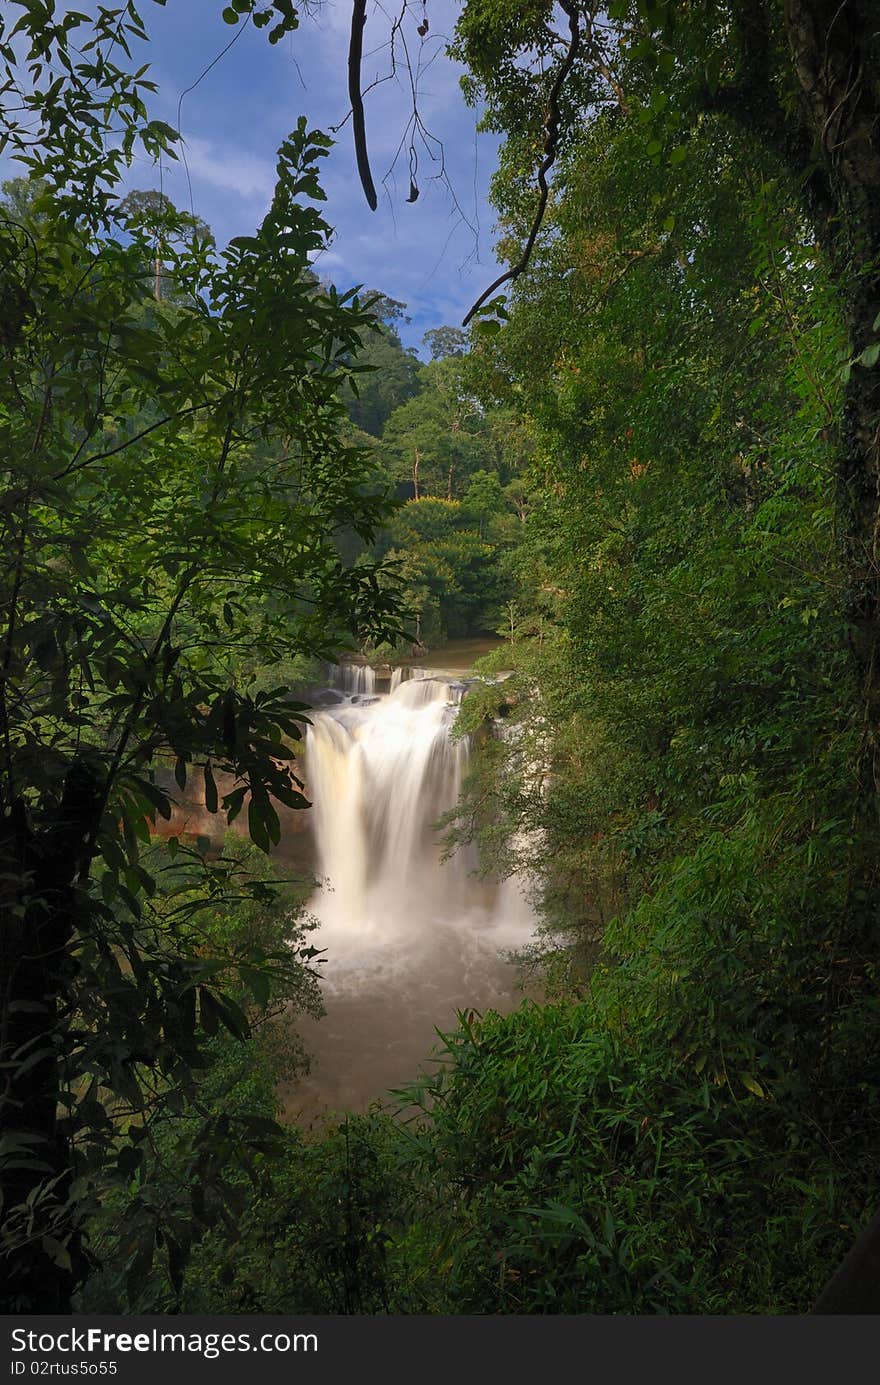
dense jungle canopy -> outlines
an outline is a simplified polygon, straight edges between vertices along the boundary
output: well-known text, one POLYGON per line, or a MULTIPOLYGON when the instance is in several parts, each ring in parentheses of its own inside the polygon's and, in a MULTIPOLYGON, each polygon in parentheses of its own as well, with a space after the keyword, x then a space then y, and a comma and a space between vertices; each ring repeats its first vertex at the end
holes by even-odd
MULTIPOLYGON (((5 1311, 341 1313, 797 1313, 809 1310, 860 1233, 880 1208, 880 856, 880 30, 873 0, 462 1, 450 52, 466 67, 463 96, 503 141, 492 193, 505 272, 476 305, 466 328, 437 322, 420 355, 403 347, 393 275, 373 289, 320 279, 312 263, 329 236, 320 171, 330 140, 292 108, 270 208, 254 233, 218 247, 207 224, 128 176, 130 156, 174 151, 177 131, 151 115, 152 83, 129 49, 147 38, 150 6, 61 8, 49 0, 9 0, 1 20, 3 200, 0 209, 0 1155, 5 1311), (295 1017, 321 1009, 301 884, 282 880, 273 860, 283 811, 307 808, 298 758, 317 668, 347 650, 377 662, 490 631, 503 637, 457 716, 472 745, 470 773, 446 836, 477 846, 486 873, 527 875, 541 927, 523 962, 547 997, 506 1014, 463 1012, 434 1076, 412 1074, 405 1117, 384 1106, 310 1132, 277 1123, 277 1085, 305 1070, 295 1017), (160 829, 195 780, 209 811, 248 827, 219 857, 160 829)), ((278 40, 312 21, 289 0, 233 0, 222 16, 278 40)), ((370 132, 357 63, 365 6, 355 0, 348 63, 360 173, 369 192, 370 132)), ((827 1310, 880 1310, 876 1277, 856 1264, 821 1303, 827 1310)))

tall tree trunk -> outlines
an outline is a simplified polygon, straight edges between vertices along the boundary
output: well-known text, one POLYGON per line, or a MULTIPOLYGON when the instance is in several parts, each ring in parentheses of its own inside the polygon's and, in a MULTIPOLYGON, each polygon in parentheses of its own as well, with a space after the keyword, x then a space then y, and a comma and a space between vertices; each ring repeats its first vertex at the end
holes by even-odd
MULTIPOLYGON (((787 69, 777 70, 773 33, 779 12, 772 0, 736 0, 733 9, 741 39, 741 78, 733 85, 703 97, 706 108, 724 112, 784 161, 804 191, 804 205, 834 272, 843 303, 853 362, 847 386, 838 464, 839 495, 849 580, 847 611, 860 698, 861 737, 854 811, 854 854, 846 922, 869 946, 880 944, 880 852, 876 851, 880 816, 880 410, 880 362, 858 358, 880 338, 880 17, 876 0, 783 0, 782 19, 788 52, 787 69)), ((880 1284, 875 1275, 880 1259, 880 1218, 878 1214, 819 1300, 815 1312, 880 1312, 880 1284)))
POLYGON ((55 1212, 66 1229, 72 1220, 64 1212, 73 1179, 71 1141, 58 1114, 69 1021, 69 987, 76 968, 70 950, 82 901, 75 882, 84 865, 83 853, 102 802, 94 777, 79 764, 69 771, 56 822, 35 832, 21 797, 8 804, 0 829, 0 863, 3 879, 0 937, 0 1073, 0 1127, 11 1151, 0 1168, 4 1229, 0 1244, 0 1310, 5 1312, 56 1313, 69 1311, 71 1290, 82 1276, 83 1255, 77 1234, 62 1243, 67 1231, 53 1237, 55 1212))
POLYGON ((785 22, 800 102, 801 119, 824 166, 831 216, 821 220, 818 231, 836 268, 843 295, 852 354, 855 359, 847 386, 839 469, 840 495, 848 539, 848 564, 851 575, 849 607, 853 646, 862 698, 863 730, 859 769, 858 838, 863 842, 856 899, 864 900, 866 928, 875 941, 880 941, 880 860, 874 846, 880 819, 880 573, 878 566, 880 527, 880 362, 858 364, 859 355, 880 339, 880 17, 875 0, 785 0, 785 22))
MULTIPOLYGON (((880 338, 880 13, 875 0, 784 0, 785 25, 799 99, 801 124, 824 173, 828 214, 817 219, 817 229, 835 269, 845 308, 853 362, 847 386, 838 473, 850 579, 848 610, 861 704, 861 728, 854 830, 856 848, 846 920, 870 945, 880 943, 880 852, 876 851, 880 816, 880 574, 877 543, 880 532, 880 366, 870 351, 861 364, 858 358, 880 338)), ((871 1222, 815 1305, 817 1313, 880 1313, 880 1213, 871 1222)))

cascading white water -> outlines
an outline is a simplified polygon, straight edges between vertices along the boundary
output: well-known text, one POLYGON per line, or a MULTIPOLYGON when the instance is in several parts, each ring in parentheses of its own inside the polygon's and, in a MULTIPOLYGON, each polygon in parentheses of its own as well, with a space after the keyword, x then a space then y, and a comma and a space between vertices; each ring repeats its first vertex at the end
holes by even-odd
POLYGON ((433 823, 457 803, 469 743, 449 737, 454 714, 448 685, 437 680, 412 678, 367 706, 343 705, 315 715, 308 735, 305 768, 312 800, 320 873, 330 884, 311 905, 328 933, 355 943, 412 934, 415 919, 438 904, 437 890, 447 911, 461 901, 469 861, 463 851, 441 866, 433 823))
POLYGON ((376 679, 375 671, 370 665, 362 665, 346 662, 335 666, 333 677, 333 687, 351 696, 371 696, 375 693, 376 679))
POLYGON ((503 955, 529 941, 534 925, 533 913, 505 887, 476 878, 472 849, 463 847, 443 861, 443 842, 434 825, 458 800, 469 754, 468 740, 450 735, 464 688, 422 670, 409 670, 409 677, 391 678, 391 692, 365 703, 350 700, 312 714, 304 765, 322 885, 307 907, 320 926, 309 940, 327 954, 322 968, 327 1015, 307 1037, 318 1058, 318 1079, 326 1104, 350 1107, 364 1104, 390 1085, 414 1076, 436 1040, 434 1029, 454 1026, 456 1008, 507 1008, 516 1000, 514 971, 503 955))

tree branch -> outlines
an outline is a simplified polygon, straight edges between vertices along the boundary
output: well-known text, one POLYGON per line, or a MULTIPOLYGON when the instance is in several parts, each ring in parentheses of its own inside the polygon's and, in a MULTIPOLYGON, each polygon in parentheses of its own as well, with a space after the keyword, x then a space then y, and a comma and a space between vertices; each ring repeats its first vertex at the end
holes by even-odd
POLYGON ((109 450, 91 455, 80 461, 76 457, 64 468, 53 475, 52 480, 59 481, 75 471, 81 470, 95 462, 106 459, 126 449, 157 429, 171 422, 188 416, 215 405, 217 400, 208 400, 170 414, 155 422, 109 450))
POLYGON ((516 279, 528 266, 536 240, 544 220, 549 196, 547 174, 555 161, 558 150, 560 113, 559 99, 580 47, 580 35, 577 6, 568 0, 562 0, 561 6, 568 19, 570 36, 565 56, 550 90, 544 132, 543 157, 538 169, 539 201, 523 251, 515 265, 496 279, 479 297, 463 319, 462 325, 466 326, 485 301, 502 285, 516 279))
POLYGON ((353 6, 348 61, 348 77, 352 116, 354 142, 359 176, 367 202, 371 210, 376 211, 378 201, 370 167, 366 140, 365 119, 361 85, 361 73, 363 32, 366 21, 366 0, 354 0, 353 6))

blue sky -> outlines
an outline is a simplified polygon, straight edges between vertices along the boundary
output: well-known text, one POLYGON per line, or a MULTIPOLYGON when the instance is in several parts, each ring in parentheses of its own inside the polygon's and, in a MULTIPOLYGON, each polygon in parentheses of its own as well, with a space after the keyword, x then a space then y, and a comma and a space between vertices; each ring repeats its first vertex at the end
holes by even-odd
MULTIPOLYGON (((426 67, 420 80, 419 111, 426 128, 441 142, 449 186, 440 178, 439 148, 418 143, 420 198, 408 206, 409 172, 406 151, 393 163, 413 105, 403 65, 395 79, 381 82, 365 99, 368 141, 380 207, 370 213, 357 178, 349 123, 341 131, 321 176, 328 199, 323 212, 335 230, 334 241, 314 267, 342 290, 360 282, 406 302, 413 321, 400 329, 406 344, 420 348, 424 331, 446 323, 456 324, 497 271, 493 254, 493 215, 486 192, 495 163, 495 137, 476 133, 476 113, 465 106, 458 84, 460 72, 444 54, 443 36, 451 33, 458 7, 454 0, 427 0, 428 35, 424 43, 415 32, 426 11, 421 3, 412 4, 405 31, 410 54, 426 67)), ((300 29, 271 48, 264 31, 245 26, 235 44, 182 100, 179 128, 185 140, 194 211, 210 224, 220 243, 257 226, 272 194, 275 149, 302 114, 324 131, 344 120, 348 110, 346 65, 350 0, 330 0, 302 17, 300 29)), ((164 8, 146 2, 141 10, 152 39, 144 56, 159 87, 152 113, 177 127, 179 99, 238 32, 220 19, 223 0, 170 0, 164 8)), ((364 37, 364 85, 390 72, 388 45, 392 11, 371 2, 364 37)), ((182 164, 163 164, 160 186, 179 206, 190 208, 190 191, 182 164)), ((131 171, 132 187, 159 187, 159 168, 141 159, 131 171)))

